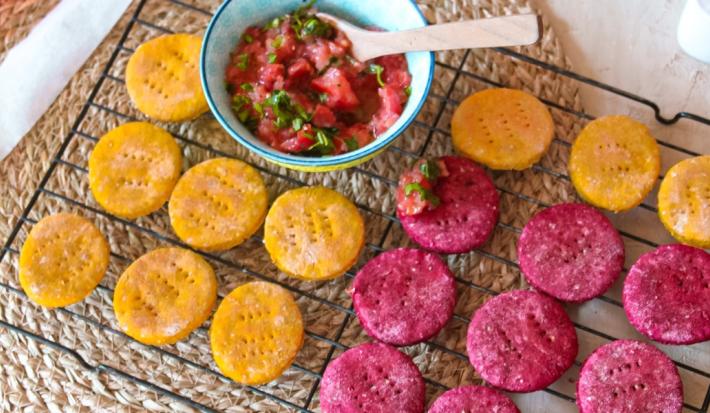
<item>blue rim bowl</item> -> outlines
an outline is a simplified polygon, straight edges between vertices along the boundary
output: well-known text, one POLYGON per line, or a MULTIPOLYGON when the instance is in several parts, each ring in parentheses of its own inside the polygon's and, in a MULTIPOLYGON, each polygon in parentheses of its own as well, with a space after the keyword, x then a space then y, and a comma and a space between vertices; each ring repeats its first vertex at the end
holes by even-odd
MULTIPOLYGON (((434 74, 434 54, 430 52, 411 52, 406 55, 412 79, 412 92, 402 114, 395 124, 368 145, 357 150, 334 156, 320 157, 307 157, 283 153, 263 143, 238 121, 230 107, 230 97, 224 86, 225 72, 230 53, 247 27, 257 24, 263 24, 278 16, 291 12, 303 4, 305 0, 266 1, 262 0, 226 0, 218 9, 209 23, 204 36, 200 59, 200 73, 202 85, 209 107, 220 124, 233 138, 253 152, 276 164, 293 169, 313 172, 348 168, 366 161, 380 153, 398 137, 417 116, 428 94, 434 74)), ((426 26, 427 21, 413 0, 318 0, 316 4, 319 10, 350 20, 362 26, 377 26, 389 31, 410 29, 426 26)))

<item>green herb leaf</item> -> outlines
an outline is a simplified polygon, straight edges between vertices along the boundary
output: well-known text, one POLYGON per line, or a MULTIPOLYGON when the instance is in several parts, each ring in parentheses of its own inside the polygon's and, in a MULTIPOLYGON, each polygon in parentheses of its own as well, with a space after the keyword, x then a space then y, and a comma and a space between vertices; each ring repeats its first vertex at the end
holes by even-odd
POLYGON ((275 53, 269 53, 268 56, 268 63, 272 64, 276 62, 277 56, 275 53))
POLYGON ((430 191, 421 186, 421 184, 417 182, 413 182, 406 185, 404 189, 405 196, 409 196, 413 192, 417 192, 422 200, 428 201, 435 207, 440 204, 440 199, 430 191))
POLYGON ((253 105, 254 110, 258 113, 260 117, 263 117, 264 113, 263 110, 263 106, 262 104, 258 102, 254 102, 253 105))
POLYGON ((245 53, 244 53, 237 56, 237 62, 235 65, 238 69, 244 71, 248 68, 249 62, 249 54, 245 53))
POLYGON ((312 115, 308 114, 303 106, 297 103, 296 102, 293 106, 297 113, 299 117, 303 119, 305 121, 309 121, 312 119, 312 115))
POLYGON ((316 142, 308 149, 316 151, 323 155, 327 154, 331 154, 335 148, 331 137, 327 134, 325 130, 321 129, 315 129, 315 136, 316 142))
POLYGON ((278 27, 281 23, 281 19, 280 17, 276 17, 264 26, 265 29, 272 29, 278 27))
POLYGON ((300 33, 301 37, 312 36, 328 38, 332 37, 333 32, 333 28, 327 23, 314 16, 310 16, 303 24, 300 33))
POLYGON ((424 177, 430 180, 435 180, 439 177, 440 173, 440 169, 436 161, 431 160, 427 160, 421 164, 420 164, 419 168, 422 173, 424 177))
POLYGON ((275 90, 263 103, 271 107, 276 118, 273 123, 278 127, 281 128, 291 125, 294 119, 299 118, 304 123, 310 121, 311 117, 301 105, 292 102, 288 94, 282 90, 275 90))
POLYGON ((280 48, 282 46, 284 38, 282 35, 278 35, 272 42, 272 47, 276 49, 280 48))
POLYGON ((320 93, 318 96, 319 101, 322 103, 327 103, 328 99, 328 94, 324 93, 320 93))
POLYGON ((297 132, 303 127, 303 119, 299 118, 294 118, 292 121, 292 129, 297 132))
POLYGON ((279 129, 287 127, 289 125, 289 121, 287 118, 283 117, 277 117, 274 121, 274 125, 279 129))
POLYGON ((376 64, 370 64, 368 70, 371 73, 376 75, 377 81, 377 82, 380 86, 384 88, 385 84, 382 79, 382 74, 384 70, 385 69, 381 66, 376 64))
POLYGON ((249 111, 246 108, 242 110, 236 115, 241 123, 244 123, 249 119, 250 115, 249 111))
POLYGON ((253 41, 254 40, 252 36, 246 33, 242 36, 243 41, 248 44, 251 44, 253 41))
POLYGON ((410 86, 408 86, 404 89, 404 93, 408 96, 411 96, 412 90, 411 84, 410 86))
POLYGON ((232 99, 232 107, 235 112, 239 112, 243 107, 251 103, 251 101, 247 96, 241 95, 235 95, 232 99))
POLYGON ((349 151, 353 151, 359 149, 359 145, 358 142, 354 136, 345 140, 345 143, 349 151))
POLYGON ((240 86, 241 89, 245 91, 251 91, 253 90, 253 86, 249 83, 242 83, 240 86))

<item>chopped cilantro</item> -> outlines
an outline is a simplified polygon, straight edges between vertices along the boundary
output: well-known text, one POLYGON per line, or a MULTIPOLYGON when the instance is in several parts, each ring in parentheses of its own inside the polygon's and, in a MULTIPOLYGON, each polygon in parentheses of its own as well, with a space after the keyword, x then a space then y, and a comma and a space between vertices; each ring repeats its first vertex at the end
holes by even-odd
POLYGON ((242 37, 243 41, 248 44, 251 44, 253 41, 254 40, 252 36, 247 33, 245 33, 242 37))
POLYGON ((264 28, 268 30, 269 29, 277 28, 281 23, 281 19, 280 17, 276 17, 265 25, 264 28))
POLYGON ((253 90, 253 86, 249 83, 242 83, 240 86, 241 89, 245 91, 251 91, 253 90))
POLYGON ((310 16, 303 24, 300 33, 301 37, 311 36, 330 38, 333 33, 333 28, 327 23, 314 16, 310 16))
POLYGON ((297 103, 296 102, 293 106, 297 113, 299 117, 306 121, 310 121, 312 117, 312 115, 308 114, 303 106, 297 103))
POLYGON ((381 66, 376 64, 370 64, 368 70, 371 73, 376 75, 377 81, 380 87, 384 87, 386 85, 385 84, 382 79, 382 74, 384 70, 385 69, 381 66))
POLYGON ((421 184, 417 182, 413 182, 406 185, 404 189, 405 196, 409 196, 413 192, 417 192, 421 200, 429 201, 434 208, 440 204, 440 199, 430 191, 421 186, 421 184))
POLYGON ((404 92, 407 96, 411 96, 412 90, 412 88, 410 84, 409 86, 407 86, 404 90, 404 92))
POLYGON ((237 63, 234 65, 240 70, 245 71, 247 68, 249 64, 249 54, 245 53, 243 53, 237 56, 237 63))
POLYGON ((345 140, 345 143, 349 151, 353 151, 358 149, 360 147, 359 146, 358 142, 354 136, 345 140))
POLYGON ((232 107, 235 112, 239 112, 244 106, 250 104, 251 100, 246 96, 242 95, 235 95, 232 100, 232 107))
POLYGON ((237 115, 238 118, 241 123, 245 123, 249 118, 250 115, 248 109, 244 108, 246 109, 242 109, 237 115))
POLYGON ((258 102, 254 102, 253 105, 254 110, 258 113, 260 117, 263 117, 264 113, 263 110, 263 106, 262 104, 258 102))
POLYGON ((283 128, 293 124, 293 119, 300 118, 302 123, 310 121, 311 117, 301 105, 292 102, 288 94, 282 90, 275 90, 263 103, 271 108, 275 116, 274 125, 279 128, 283 128))
POLYGON ((316 141, 309 149, 309 151, 314 151, 321 154, 321 155, 330 154, 334 151, 335 148, 331 137, 327 134, 325 129, 315 129, 315 135, 316 141))
POLYGON ((328 94, 324 93, 320 93, 318 96, 318 100, 322 103, 327 103, 328 99, 328 94))
POLYGON ((297 132, 303 127, 303 119, 299 118, 294 118, 291 123, 292 127, 293 130, 297 132))
POLYGON ((440 173, 440 169, 436 161, 431 160, 427 160, 418 167, 424 176, 426 178, 430 180, 435 180, 439 177, 440 173))
POLYGON ((280 129, 285 127, 288 126, 288 122, 287 118, 283 117, 277 117, 274 121, 274 125, 278 128, 280 129))
POLYGON ((277 49, 281 47, 284 39, 282 35, 278 35, 272 42, 272 44, 273 48, 277 49))
POLYGON ((269 53, 268 56, 268 63, 272 64, 276 62, 277 58, 277 55, 274 53, 269 53))

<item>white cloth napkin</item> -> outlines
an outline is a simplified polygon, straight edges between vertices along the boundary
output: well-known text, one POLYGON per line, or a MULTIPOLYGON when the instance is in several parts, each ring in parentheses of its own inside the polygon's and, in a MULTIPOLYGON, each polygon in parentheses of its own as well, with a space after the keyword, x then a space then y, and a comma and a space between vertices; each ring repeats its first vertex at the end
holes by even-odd
POLYGON ((131 0, 63 0, 33 29, 27 37, 8 52, 5 59, 0 65, 0 161, 7 155, 49 107, 71 78, 76 73, 115 24, 129 5, 131 0))

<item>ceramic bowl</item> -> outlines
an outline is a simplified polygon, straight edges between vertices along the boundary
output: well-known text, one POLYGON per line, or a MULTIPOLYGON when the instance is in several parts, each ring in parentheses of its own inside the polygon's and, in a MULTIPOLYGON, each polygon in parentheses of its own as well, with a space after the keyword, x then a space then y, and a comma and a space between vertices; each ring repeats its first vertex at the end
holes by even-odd
MULTIPOLYGON (((368 145, 357 150, 335 156, 309 157, 283 153, 262 142, 237 120, 230 107, 231 99, 225 88, 225 71, 231 51, 235 48, 244 30, 249 26, 264 24, 274 18, 290 12, 304 4, 304 0, 284 0, 276 1, 254 0, 226 0, 216 11, 205 32, 200 59, 200 71, 202 84, 210 109, 223 128, 237 141, 262 157, 276 164, 293 169, 314 172, 348 168, 369 160, 381 152, 396 139, 415 118, 423 105, 430 87, 434 71, 434 55, 430 52, 413 52, 405 54, 412 77, 411 94, 400 118, 385 132, 368 145)), ((316 7, 320 10, 351 21, 361 26, 377 26, 389 31, 404 30, 425 26, 427 22, 414 2, 410 0, 317 0, 316 7)))

